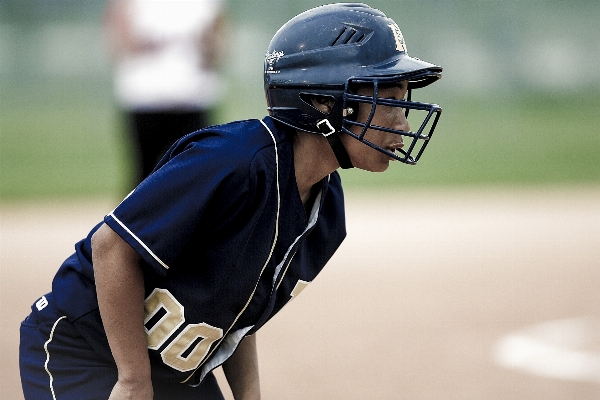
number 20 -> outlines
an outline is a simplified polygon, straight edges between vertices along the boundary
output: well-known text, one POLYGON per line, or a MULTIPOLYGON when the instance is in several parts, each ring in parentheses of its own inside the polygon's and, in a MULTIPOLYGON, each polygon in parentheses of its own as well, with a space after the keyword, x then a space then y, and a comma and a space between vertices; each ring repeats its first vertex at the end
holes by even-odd
POLYGON ((145 300, 145 318, 144 323, 147 335, 148 349, 157 350, 166 342, 170 342, 161 353, 163 362, 175 369, 183 372, 196 369, 207 355, 212 344, 223 336, 223 330, 204 323, 196 324, 189 324, 177 336, 173 338, 174 333, 185 323, 184 308, 168 290, 156 288, 145 300), (148 326, 151 321, 153 326, 148 326))

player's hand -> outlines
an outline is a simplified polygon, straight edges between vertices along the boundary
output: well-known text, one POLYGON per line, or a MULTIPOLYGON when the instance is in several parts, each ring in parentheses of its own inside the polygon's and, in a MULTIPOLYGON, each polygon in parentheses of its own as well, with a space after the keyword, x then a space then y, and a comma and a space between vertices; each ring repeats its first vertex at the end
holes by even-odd
POLYGON ((124 383, 119 381, 115 384, 108 400, 153 400, 153 389, 152 384, 150 380, 146 382, 142 383, 124 383))

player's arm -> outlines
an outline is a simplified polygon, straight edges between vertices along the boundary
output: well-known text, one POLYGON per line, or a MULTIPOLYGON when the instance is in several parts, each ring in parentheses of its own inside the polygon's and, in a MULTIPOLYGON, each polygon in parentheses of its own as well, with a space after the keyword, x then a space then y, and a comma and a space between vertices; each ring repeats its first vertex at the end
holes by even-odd
POLYGON ((118 369, 118 381, 111 394, 110 400, 130 399, 151 400, 153 395, 146 335, 143 327, 144 313, 144 284, 139 255, 117 234, 104 223, 92 237, 92 255, 99 308, 109 344, 118 369))
POLYGON ((223 365, 223 370, 234 396, 235 400, 256 400, 260 399, 260 389, 258 367, 258 361, 256 345, 256 333, 243 339, 234 353, 223 365))

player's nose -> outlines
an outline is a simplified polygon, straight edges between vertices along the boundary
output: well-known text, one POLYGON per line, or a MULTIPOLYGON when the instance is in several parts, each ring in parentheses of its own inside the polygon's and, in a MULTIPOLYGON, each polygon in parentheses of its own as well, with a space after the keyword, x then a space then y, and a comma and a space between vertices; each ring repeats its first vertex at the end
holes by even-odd
POLYGON ((410 126, 405 114, 405 110, 406 109, 398 108, 394 129, 399 130, 406 132, 410 131, 410 126))

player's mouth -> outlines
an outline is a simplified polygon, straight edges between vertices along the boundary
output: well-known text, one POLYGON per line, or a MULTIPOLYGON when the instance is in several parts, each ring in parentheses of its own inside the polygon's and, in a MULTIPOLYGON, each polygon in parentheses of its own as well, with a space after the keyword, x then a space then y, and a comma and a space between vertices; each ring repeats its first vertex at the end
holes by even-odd
MULTIPOLYGON (((405 145, 401 142, 397 143, 395 143, 385 148, 391 153, 397 154, 397 150, 402 148, 405 145)), ((392 157, 388 157, 393 161, 396 161, 396 159, 392 157)), ((399 155, 402 156, 401 152, 399 155)))

